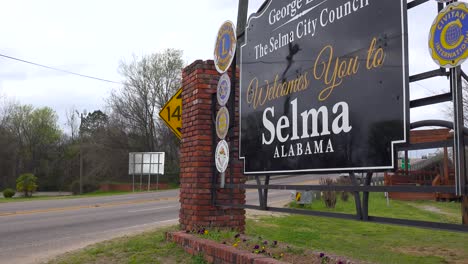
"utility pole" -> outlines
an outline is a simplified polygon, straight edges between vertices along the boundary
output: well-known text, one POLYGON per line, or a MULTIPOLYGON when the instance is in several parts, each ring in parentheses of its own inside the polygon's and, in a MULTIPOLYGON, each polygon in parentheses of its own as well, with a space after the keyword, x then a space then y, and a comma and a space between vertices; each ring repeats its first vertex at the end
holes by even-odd
POLYGON ((78 113, 78 111, 75 112, 80 115, 80 119, 79 144, 79 160, 80 164, 79 175, 79 194, 82 194, 83 192, 83 184, 82 180, 83 176, 83 160, 82 142, 82 137, 81 128, 83 120, 83 113, 78 113))
POLYGON ((80 169, 79 180, 80 190, 80 194, 84 193, 83 192, 82 176, 83 170, 83 165, 82 150, 82 146, 81 137, 80 140, 80 169))

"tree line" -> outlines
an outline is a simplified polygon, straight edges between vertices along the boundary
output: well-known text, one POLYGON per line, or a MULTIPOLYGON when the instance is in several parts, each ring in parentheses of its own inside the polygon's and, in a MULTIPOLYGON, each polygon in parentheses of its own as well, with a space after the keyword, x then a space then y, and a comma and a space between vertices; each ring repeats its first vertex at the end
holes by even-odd
POLYGON ((32 172, 37 178, 38 190, 67 190, 76 191, 79 186, 80 169, 83 177, 83 191, 91 191, 96 189, 100 183, 111 182, 129 182, 128 169, 128 153, 161 151, 166 153, 166 173, 171 181, 177 181, 179 169, 179 141, 158 117, 158 112, 181 85, 181 71, 183 67, 182 51, 172 49, 139 58, 135 57, 128 63, 122 62, 119 67, 120 72, 124 79, 122 87, 113 91, 106 101, 106 108, 81 113, 75 109, 68 109, 66 115, 66 127, 61 127, 58 123, 58 114, 51 108, 26 105, 4 98, 0 102, 0 189, 14 188, 19 175, 32 172))

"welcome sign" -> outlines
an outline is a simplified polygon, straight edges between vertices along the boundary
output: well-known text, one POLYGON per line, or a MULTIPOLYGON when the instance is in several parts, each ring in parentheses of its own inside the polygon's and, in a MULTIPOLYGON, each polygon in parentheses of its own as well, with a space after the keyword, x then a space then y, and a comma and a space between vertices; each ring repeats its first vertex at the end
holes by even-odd
POLYGON ((244 161, 244 173, 269 173, 389 169, 393 167, 393 144, 406 142, 408 111, 406 102, 408 82, 406 47, 406 0, 295 0, 289 1, 271 0, 261 12, 250 17, 246 31, 246 42, 241 48, 240 135, 240 156, 244 161))

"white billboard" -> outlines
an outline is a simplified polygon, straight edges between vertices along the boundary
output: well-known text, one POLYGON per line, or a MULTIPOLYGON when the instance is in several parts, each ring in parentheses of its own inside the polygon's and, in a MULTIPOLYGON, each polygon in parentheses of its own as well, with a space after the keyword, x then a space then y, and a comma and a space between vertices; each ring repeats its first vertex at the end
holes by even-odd
POLYGON ((164 170, 165 152, 130 152, 129 155, 129 175, 136 174, 157 174, 164 175, 164 170))

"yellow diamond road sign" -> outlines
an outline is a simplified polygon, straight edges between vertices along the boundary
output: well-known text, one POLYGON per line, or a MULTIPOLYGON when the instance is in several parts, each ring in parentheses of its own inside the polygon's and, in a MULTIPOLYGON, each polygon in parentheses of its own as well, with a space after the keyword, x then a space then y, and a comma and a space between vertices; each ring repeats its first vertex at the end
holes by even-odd
POLYGON ((181 139, 182 117, 182 87, 170 99, 164 106, 159 113, 160 118, 165 121, 165 122, 178 138, 181 139))

